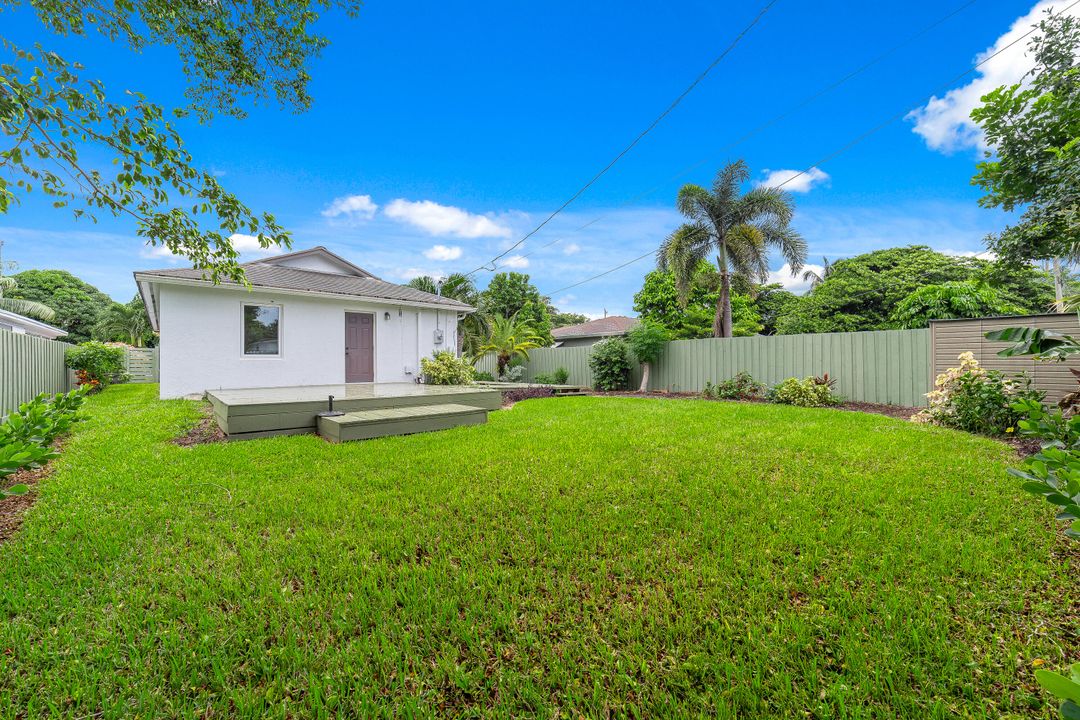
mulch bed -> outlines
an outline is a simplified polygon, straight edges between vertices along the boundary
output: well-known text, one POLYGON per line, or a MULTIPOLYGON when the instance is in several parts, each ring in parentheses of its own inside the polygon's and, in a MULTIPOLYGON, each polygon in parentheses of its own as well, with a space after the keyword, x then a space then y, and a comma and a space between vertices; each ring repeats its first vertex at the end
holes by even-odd
POLYGON ((182 435, 175 438, 172 442, 177 445, 185 447, 222 442, 227 442, 227 437, 213 418, 211 409, 209 404, 201 409, 202 414, 199 420, 192 428, 182 435))
MULTIPOLYGON (((757 398, 742 400, 732 400, 712 398, 704 398, 700 393, 680 392, 667 392, 649 391, 645 392, 629 391, 612 391, 608 392, 594 391, 590 395, 600 397, 626 397, 656 399, 694 399, 719 402, 734 402, 763 403, 768 402, 762 398, 757 398)), ((834 408, 844 410, 885 415, 894 418, 907 420, 914 414, 918 412, 920 408, 886 404, 850 401, 839 404, 834 408)))
MULTIPOLYGON (((23 469, 7 477, 4 483, 5 488, 20 484, 29 485, 30 489, 26 494, 7 497, 0 500, 0 543, 4 542, 15 534, 23 522, 23 516, 27 509, 36 501, 37 495, 35 486, 52 472, 52 465, 48 465, 35 469, 23 469)), ((53 447, 59 451, 61 447, 60 441, 56 441, 53 447)))

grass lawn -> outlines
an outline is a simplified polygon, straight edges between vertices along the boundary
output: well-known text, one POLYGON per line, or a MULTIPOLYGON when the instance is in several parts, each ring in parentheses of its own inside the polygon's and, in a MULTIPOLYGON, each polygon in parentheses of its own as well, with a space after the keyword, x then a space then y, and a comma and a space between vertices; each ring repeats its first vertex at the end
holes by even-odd
POLYGON ((1055 668, 1078 657, 1078 557, 1054 525, 1052 509, 1003 475, 1012 453, 997 442, 872 415, 752 404, 601 398, 536 399, 493 414, 488 425, 338 446, 308 435, 184 448, 169 442, 197 420, 197 403, 155 400, 156 386, 115 386, 88 402, 91 419, 76 430, 20 533, 0 550, 0 717, 300 717, 432 715, 573 717, 606 715, 813 718, 1053 717, 1055 712, 1032 680, 1036 658, 1055 668))

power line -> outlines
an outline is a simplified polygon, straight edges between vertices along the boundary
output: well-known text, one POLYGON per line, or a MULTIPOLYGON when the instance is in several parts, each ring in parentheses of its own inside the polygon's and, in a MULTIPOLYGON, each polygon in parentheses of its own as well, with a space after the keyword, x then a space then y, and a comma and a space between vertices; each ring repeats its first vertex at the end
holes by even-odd
MULTIPOLYGON (((905 109, 866 131, 820 160, 795 174, 775 187, 779 189, 803 175, 840 155, 909 113, 911 109, 905 109)), ((1034 27, 1027 32, 1001 48, 934 90, 930 94, 935 95, 943 89, 947 89, 991 60, 1033 34, 1039 27, 1034 27)), ((656 251, 651 251, 634 259, 582 281, 547 294, 549 297, 592 281, 635 263, 650 255, 654 255, 656 251)), ((1064 8, 1059 14, 1063 14, 1080 4, 1080 0, 1075 1, 1064 8)))
MULTIPOLYGON (((651 194, 664 187, 669 183, 699 168, 717 154, 728 151, 738 146, 800 110, 881 62, 891 55, 954 17, 980 0, 969 0, 960 6, 868 61, 779 114, 751 129, 735 140, 719 148, 708 157, 698 161, 682 169, 661 183, 631 197, 618 204, 616 208, 624 207, 651 194)), ((567 236, 561 236, 521 256, 529 257, 540 251, 563 241, 567 236)), ((569 232, 577 233, 607 217, 606 212, 569 232)))
POLYGON ((557 209, 549 215, 538 225, 515 243, 483 265, 466 274, 470 276, 490 266, 494 268, 494 263, 511 252, 540 230, 585 192, 627 154, 688 96, 706 77, 742 40, 760 21, 778 0, 770 0, 753 19, 692 83, 658 116, 623 149, 602 169, 557 209))

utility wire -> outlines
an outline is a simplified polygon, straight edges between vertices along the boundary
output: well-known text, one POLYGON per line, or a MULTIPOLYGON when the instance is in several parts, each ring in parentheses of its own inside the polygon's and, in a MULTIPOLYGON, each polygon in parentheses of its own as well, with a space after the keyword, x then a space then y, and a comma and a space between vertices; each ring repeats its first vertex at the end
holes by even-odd
POLYGON ((483 265, 466 274, 470 276, 488 267, 494 268, 497 261, 511 252, 540 230, 585 192, 627 154, 687 97, 706 77, 742 40, 762 19, 778 0, 769 0, 768 4, 761 8, 755 17, 691 84, 658 116, 625 147, 610 162, 558 208, 544 219, 541 223, 508 248, 483 265))
MULTIPOLYGON (((854 147, 894 122, 906 116, 911 110, 905 109, 866 131, 820 160, 795 174, 775 187, 780 188, 854 147)), ((1039 27, 1035 27, 977 63, 931 92, 931 96, 935 95, 943 89, 947 89, 991 60, 1033 34, 1039 27)), ((549 297, 592 281, 635 263, 655 253, 651 251, 618 266, 566 287, 547 293, 549 297)), ((1080 4, 1080 0, 1075 1, 1064 8, 1059 14, 1063 14, 1080 4)), ((921 100, 918 106, 923 105, 921 100)))
MULTIPOLYGON (((617 205, 616 209, 629 205, 665 187, 671 182, 701 167, 717 154, 731 150, 809 105, 881 62, 898 51, 972 6, 980 0, 969 0, 937 20, 921 29, 904 40, 866 62, 835 81, 808 96, 781 113, 753 128, 732 142, 720 147, 709 156, 682 169, 661 183, 631 197, 617 205)), ((529 257, 566 239, 565 234, 521 256, 529 257)), ((604 213, 569 232, 578 233, 605 218, 610 213, 604 213)))

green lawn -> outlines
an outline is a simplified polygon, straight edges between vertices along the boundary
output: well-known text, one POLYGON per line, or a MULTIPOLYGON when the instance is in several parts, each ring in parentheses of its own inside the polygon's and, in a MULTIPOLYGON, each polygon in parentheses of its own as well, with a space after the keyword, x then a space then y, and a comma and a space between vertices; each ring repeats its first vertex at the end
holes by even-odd
POLYGON ((1035 658, 1057 667, 1077 658, 1077 560, 1052 522, 1052 510, 1003 475, 1011 452, 992 441, 872 415, 752 404, 593 398, 536 399, 493 414, 486 426, 336 446, 311 435, 184 448, 168 442, 197 420, 197 403, 156 401, 154 386, 118 386, 95 398, 18 536, 0 549, 0 717, 212 717, 692 715, 714 717, 1053 717, 1032 677, 1035 658))

